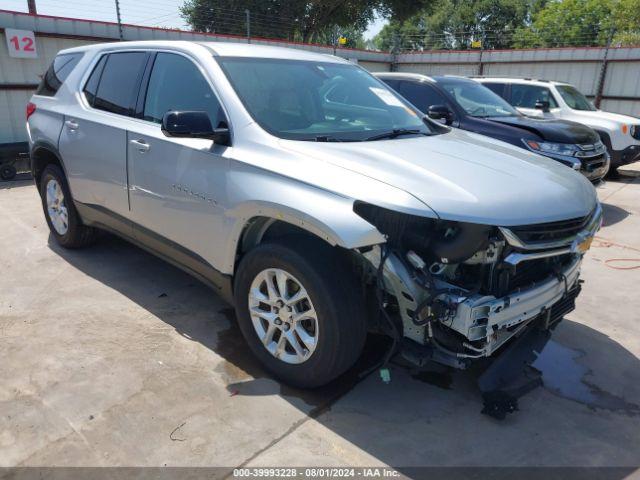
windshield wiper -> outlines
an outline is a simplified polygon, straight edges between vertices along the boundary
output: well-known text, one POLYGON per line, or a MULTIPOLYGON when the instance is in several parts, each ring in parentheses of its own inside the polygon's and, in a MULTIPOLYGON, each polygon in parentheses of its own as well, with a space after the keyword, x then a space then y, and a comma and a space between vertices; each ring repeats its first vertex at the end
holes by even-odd
POLYGON ((418 135, 431 136, 431 133, 424 132, 418 129, 393 129, 393 130, 372 136, 364 139, 364 141, 371 141, 383 139, 392 139, 402 135, 418 135))

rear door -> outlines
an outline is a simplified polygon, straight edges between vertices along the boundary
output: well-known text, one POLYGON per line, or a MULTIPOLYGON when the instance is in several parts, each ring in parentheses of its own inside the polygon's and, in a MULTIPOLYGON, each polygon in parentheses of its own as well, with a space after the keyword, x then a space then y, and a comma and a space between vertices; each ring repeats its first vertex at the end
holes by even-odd
MULTIPOLYGON (((144 242, 161 251, 168 246, 184 252, 186 256, 199 261, 204 260, 218 269, 222 268, 222 249, 216 243, 225 229, 222 205, 226 204, 226 178, 232 147, 217 145, 208 139, 167 137, 161 131, 162 116, 170 110, 195 111, 206 111, 214 127, 229 126, 226 117, 216 94, 204 73, 193 59, 178 53, 160 52, 155 55, 148 79, 148 85, 138 107, 141 119, 128 133, 129 174, 132 219, 139 227, 134 233, 144 242)), ((191 264, 187 257, 181 259, 183 263, 191 264)))
POLYGON ((68 110, 59 140, 59 150, 65 165, 75 200, 94 208, 126 218, 130 215, 127 186, 127 128, 133 120, 134 107, 143 71, 148 57, 148 53, 137 51, 104 54, 99 58, 82 88, 81 99, 68 110))

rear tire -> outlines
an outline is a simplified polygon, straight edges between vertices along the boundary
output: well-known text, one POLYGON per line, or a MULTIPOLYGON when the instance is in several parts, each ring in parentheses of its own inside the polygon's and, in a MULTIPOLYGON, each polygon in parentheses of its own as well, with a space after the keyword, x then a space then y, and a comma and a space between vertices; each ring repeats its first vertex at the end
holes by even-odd
POLYGON ((7 180, 5 181, 11 180, 15 177, 17 173, 16 169, 13 165, 5 164, 7 165, 2 165, 0 168, 0 178, 2 178, 2 180, 7 180))
POLYGON ((48 164, 42 172, 40 184, 40 193, 45 217, 52 235, 58 244, 65 248, 80 248, 90 245, 95 242, 98 232, 95 228, 84 226, 75 208, 66 178, 60 167, 54 164, 48 164))
POLYGON ((364 303, 360 285, 349 267, 345 252, 320 240, 302 235, 293 235, 257 246, 242 259, 236 273, 234 293, 237 316, 240 328, 253 353, 271 373, 286 383, 297 387, 310 388, 321 386, 336 378, 354 364, 362 350, 366 335, 366 323, 364 303))

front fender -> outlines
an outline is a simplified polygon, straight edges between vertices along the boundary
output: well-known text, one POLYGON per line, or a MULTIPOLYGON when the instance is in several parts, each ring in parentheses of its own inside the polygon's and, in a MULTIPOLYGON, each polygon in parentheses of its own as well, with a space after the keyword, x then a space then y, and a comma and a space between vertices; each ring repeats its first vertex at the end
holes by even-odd
POLYGON ((375 227, 356 214, 353 210, 354 200, 295 180, 262 171, 258 172, 243 169, 231 173, 229 177, 229 192, 234 194, 225 213, 226 219, 231 225, 229 239, 226 249, 227 269, 233 270, 238 243, 245 227, 255 217, 264 217, 286 222, 308 231, 331 244, 350 249, 383 243, 387 240, 375 227))

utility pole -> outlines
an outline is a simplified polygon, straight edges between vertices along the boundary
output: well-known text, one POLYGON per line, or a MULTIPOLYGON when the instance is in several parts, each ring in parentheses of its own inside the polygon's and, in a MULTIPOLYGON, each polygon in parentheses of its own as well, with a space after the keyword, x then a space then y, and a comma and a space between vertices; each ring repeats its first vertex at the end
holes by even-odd
POLYGON ((250 22, 250 11, 249 9, 245 9, 246 21, 246 29, 247 43, 251 43, 251 39, 250 22))
POLYGON ((610 31, 606 46, 604 52, 601 66, 600 73, 595 96, 594 103, 595 107, 599 109, 603 94, 608 64, 608 60, 609 50, 611 46, 615 32, 615 27, 612 27, 610 31))
POLYGON ((119 0, 115 0, 115 4, 117 17, 117 21, 119 32, 119 38, 121 42, 123 39, 123 30, 122 26, 120 9, 119 0))
POLYGON ((37 13, 36 5, 36 1, 34 0, 27 0, 28 8, 28 13, 31 15, 36 15, 37 13))

